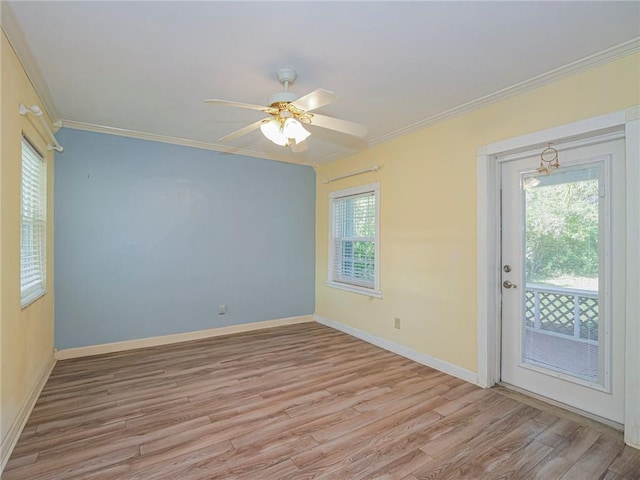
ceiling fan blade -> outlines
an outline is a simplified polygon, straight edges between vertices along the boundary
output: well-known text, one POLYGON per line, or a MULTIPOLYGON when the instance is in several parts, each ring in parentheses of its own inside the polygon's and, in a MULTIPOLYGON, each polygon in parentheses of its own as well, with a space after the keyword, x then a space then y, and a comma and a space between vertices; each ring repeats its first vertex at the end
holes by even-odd
POLYGON ((292 102, 294 106, 306 112, 311 111, 334 102, 339 99, 331 92, 324 89, 318 89, 307 94, 292 102))
POLYGON ((263 122, 263 119, 253 123, 233 132, 218 139, 218 142, 223 143, 227 143, 236 139, 253 131, 258 129, 263 122))
POLYGON ((368 132, 366 126, 353 122, 317 114, 313 114, 310 123, 312 125, 341 132, 350 135, 360 137, 365 137, 368 132))
POLYGON ((237 102, 215 99, 204 100, 205 103, 212 103, 217 105, 229 107, 240 108, 255 110, 266 112, 268 111, 269 107, 255 105, 237 102))

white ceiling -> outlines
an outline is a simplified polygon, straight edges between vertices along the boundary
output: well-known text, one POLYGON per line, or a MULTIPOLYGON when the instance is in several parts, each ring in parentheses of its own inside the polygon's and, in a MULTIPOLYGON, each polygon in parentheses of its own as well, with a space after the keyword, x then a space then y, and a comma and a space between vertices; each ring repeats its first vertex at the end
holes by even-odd
POLYGON ((292 90, 302 95, 319 87, 335 92, 340 101, 317 112, 365 124, 370 132, 364 141, 313 127, 307 152, 296 154, 270 143, 258 130, 232 143, 233 151, 261 157, 311 164, 329 161, 526 87, 530 87, 639 48, 640 24, 640 2, 266 2, 146 2, 10 1, 11 6, 42 76, 41 96, 50 96, 50 110, 67 126, 91 129, 91 125, 172 138, 222 151, 227 147, 216 143, 217 139, 262 117, 260 112, 203 104, 203 99, 218 98, 265 105, 270 95, 282 89, 275 76, 279 67, 293 67, 299 76, 292 90))

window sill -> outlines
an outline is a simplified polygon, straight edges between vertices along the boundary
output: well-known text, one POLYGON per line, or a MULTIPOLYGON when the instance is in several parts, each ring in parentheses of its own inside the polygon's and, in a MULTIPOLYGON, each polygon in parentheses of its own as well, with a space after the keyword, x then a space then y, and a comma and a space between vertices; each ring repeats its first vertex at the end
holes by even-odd
POLYGON ((382 291, 369 288, 343 283, 332 281, 326 281, 327 286, 338 289, 371 297, 378 298, 383 298, 382 291))
POLYGON ((35 302, 44 296, 47 292, 46 288, 45 290, 41 290, 33 293, 22 299, 21 300, 21 310, 25 309, 27 307, 35 302))

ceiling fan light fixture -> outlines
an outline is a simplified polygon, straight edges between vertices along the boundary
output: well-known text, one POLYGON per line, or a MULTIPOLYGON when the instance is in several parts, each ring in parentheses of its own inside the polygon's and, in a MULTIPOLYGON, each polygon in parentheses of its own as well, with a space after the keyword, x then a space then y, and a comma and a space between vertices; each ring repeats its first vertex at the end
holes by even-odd
POLYGON ((288 146, 288 138, 283 131, 277 119, 273 118, 271 120, 264 122, 260 126, 260 128, 265 137, 270 140, 274 143, 281 146, 288 146))
POLYGON ((274 118, 264 122, 260 126, 260 128, 265 137, 274 143, 280 146, 288 146, 292 143, 299 144, 305 140, 310 136, 310 132, 304 128, 301 122, 294 118, 290 117, 285 120, 274 118))
POLYGON ((296 144, 300 143, 310 136, 310 132, 304 128, 300 121, 294 118, 288 118, 285 122, 283 128, 283 132, 286 138, 290 139, 294 139, 296 144))

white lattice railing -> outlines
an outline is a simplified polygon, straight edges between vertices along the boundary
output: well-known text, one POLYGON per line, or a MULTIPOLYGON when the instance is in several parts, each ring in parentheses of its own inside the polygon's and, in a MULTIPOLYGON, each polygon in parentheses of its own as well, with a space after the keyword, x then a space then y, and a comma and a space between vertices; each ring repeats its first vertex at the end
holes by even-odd
POLYGON ((576 341, 597 345, 598 341, 598 292, 594 291, 557 287, 553 287, 534 284, 527 284, 525 291, 525 326, 528 330, 564 338, 568 337, 576 341))

